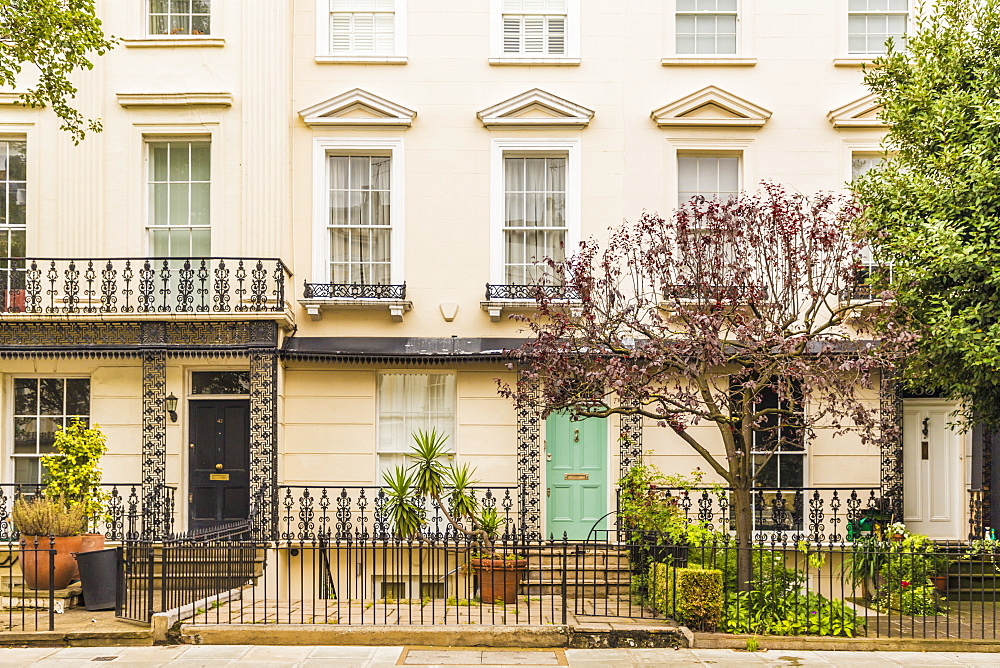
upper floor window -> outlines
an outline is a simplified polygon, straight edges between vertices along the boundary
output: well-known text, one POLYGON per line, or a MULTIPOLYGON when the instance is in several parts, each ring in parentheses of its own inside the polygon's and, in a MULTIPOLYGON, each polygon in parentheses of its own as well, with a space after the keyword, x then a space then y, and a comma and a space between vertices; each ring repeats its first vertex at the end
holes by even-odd
POLYGON ((740 190, 741 160, 740 155, 726 154, 678 154, 677 160, 678 176, 678 200, 681 205, 695 196, 702 196, 708 199, 716 198, 722 200, 737 196, 740 190))
POLYGON ((738 0, 676 0, 676 13, 675 46, 677 55, 735 55, 737 51, 738 0))
POLYGON ((26 141, 0 141, 0 308, 10 308, 23 307, 24 267, 24 260, 13 260, 25 257, 26 213, 26 141))
POLYGON ((332 284, 386 285, 391 283, 391 157, 379 155, 334 155, 329 157, 329 273, 332 284))
POLYGON ((330 54, 392 54, 395 50, 395 23, 396 17, 395 0, 330 0, 330 54))
POLYGON ((542 281, 545 270, 543 262, 547 258, 560 262, 564 259, 567 229, 566 210, 566 157, 546 156, 504 157, 504 188, 505 206, 504 227, 505 285, 536 285, 542 281))
POLYGON ((208 257, 211 253, 210 198, 211 147, 208 141, 167 141, 149 143, 148 191, 149 209, 147 228, 151 253, 155 257, 208 257))
POLYGON ((508 54, 532 56, 565 56, 567 51, 566 37, 567 33, 567 0, 503 0, 503 53, 508 54))
POLYGON ((210 25, 211 15, 210 9, 211 0, 149 0, 149 35, 211 35, 210 25))
POLYGON ((886 52, 886 41, 891 37, 897 46, 901 46, 905 39, 906 26, 908 18, 907 0, 848 0, 848 53, 852 55, 880 55, 886 52))

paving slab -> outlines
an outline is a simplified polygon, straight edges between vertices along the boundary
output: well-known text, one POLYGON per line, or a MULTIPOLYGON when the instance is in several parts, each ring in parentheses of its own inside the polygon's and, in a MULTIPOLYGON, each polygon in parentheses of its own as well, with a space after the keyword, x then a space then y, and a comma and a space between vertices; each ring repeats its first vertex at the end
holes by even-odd
POLYGON ((257 661, 275 661, 279 662, 288 661, 294 662, 301 661, 307 658, 314 648, 307 646, 259 646, 253 648, 242 657, 240 661, 241 665, 245 663, 251 663, 257 661))
POLYGON ((374 657, 377 648, 371 647, 347 646, 321 646, 313 649, 308 655, 308 659, 349 659, 368 660, 374 657))
POLYGON ((560 665, 559 657, 556 651, 526 651, 505 650, 501 651, 482 651, 482 665, 496 666, 519 665, 542 666, 553 666, 560 665))
POLYGON ((179 659, 183 660, 239 659, 250 651, 251 647, 246 645, 206 645, 202 646, 185 646, 185 650, 179 659))
MULTIPOLYGON (((879 657, 906 666, 942 666, 963 665, 960 660, 938 653, 908 652, 884 652, 880 651, 873 653, 879 657)), ((1000 656, 996 656, 997 662, 1000 665, 1000 656)))
POLYGON ((402 665, 460 665, 467 664, 482 665, 482 650, 442 650, 434 649, 432 650, 409 650, 402 661, 402 665))

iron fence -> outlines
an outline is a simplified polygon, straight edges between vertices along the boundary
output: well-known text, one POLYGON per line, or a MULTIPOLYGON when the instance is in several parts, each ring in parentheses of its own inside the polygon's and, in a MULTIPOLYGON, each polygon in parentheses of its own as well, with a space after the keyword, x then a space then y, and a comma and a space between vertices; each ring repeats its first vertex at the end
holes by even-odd
POLYGON ((55 581, 56 557, 55 541, 47 538, 39 538, 20 546, 17 541, 8 539, 0 544, 0 615, 0 631, 52 631, 55 627, 55 614, 64 612, 65 598, 58 598, 51 584, 55 581), (41 589, 29 588, 24 581, 24 570, 34 579, 33 584, 45 584, 41 589))
MULTIPOLYGON (((94 512, 88 525, 92 532, 102 534, 110 541, 129 541, 160 538, 171 534, 174 520, 176 488, 160 484, 153 488, 147 500, 143 493, 143 486, 139 483, 102 483, 101 488, 102 501, 100 510, 94 512), (156 513, 147 513, 149 503, 156 505, 156 513), (159 516, 160 520, 154 524, 148 520, 159 516)), ((34 497, 44 493, 45 485, 36 483, 0 483, 0 541, 17 539, 19 534, 11 518, 11 510, 15 500, 22 497, 34 497)))
POLYGON ((896 541, 872 532, 849 543, 778 540, 741 545, 733 538, 719 537, 696 544, 672 544, 664 534, 611 530, 586 541, 498 541, 491 551, 465 536, 381 540, 360 536, 305 541, 131 544, 122 547, 119 616, 146 621, 154 612, 180 608, 180 617, 194 624, 433 625, 442 624, 533 625, 640 619, 649 624, 683 624, 698 630, 765 635, 799 635, 996 639, 1000 551, 993 542, 940 545, 912 536, 896 541), (750 574, 741 585, 739 572, 750 574))
MULTIPOLYGON (((791 488, 759 487, 752 490, 751 501, 755 540, 762 541, 770 540, 849 541, 880 525, 888 524, 892 518, 885 509, 878 487, 859 487, 847 489, 829 488, 791 488)), ((701 522, 707 529, 732 532, 735 528, 735 517, 731 512, 732 490, 721 487, 675 488, 653 487, 652 494, 673 504, 689 522, 701 522)))
POLYGON ((167 314, 282 313, 286 308, 285 285, 292 275, 281 260, 272 258, 103 258, 99 259, 11 258, 0 272, 0 313, 39 315, 89 314, 167 314))
MULTIPOLYGON (((279 513, 276 539, 285 540, 347 539, 358 537, 365 539, 383 540, 393 537, 393 526, 386 510, 388 496, 383 488, 359 486, 279 486, 279 513)), ((502 539, 512 540, 521 528, 518 487, 475 487, 470 492, 481 507, 495 509, 502 521, 499 534, 502 539)), ((455 531, 439 508, 425 498, 417 496, 413 498, 413 503, 424 510, 426 519, 423 533, 425 537, 437 538, 455 535, 455 531)), ((464 528, 471 528, 458 522, 464 528)))

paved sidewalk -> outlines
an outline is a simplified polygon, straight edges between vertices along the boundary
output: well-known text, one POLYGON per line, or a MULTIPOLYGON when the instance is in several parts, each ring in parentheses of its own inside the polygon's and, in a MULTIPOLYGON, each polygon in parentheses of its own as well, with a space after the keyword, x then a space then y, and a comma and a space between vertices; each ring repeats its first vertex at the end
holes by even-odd
POLYGON ((295 666, 332 666, 338 668, 386 668, 393 666, 569 666, 584 668, 621 668, 625 666, 905 666, 1000 666, 1000 654, 962 653, 792 651, 780 650, 752 653, 729 650, 648 649, 578 650, 546 649, 530 650, 508 649, 400 647, 218 646, 203 646, 28 648, 0 648, 0 666, 11 668, 19 666, 67 666, 100 665, 185 668, 225 666, 288 668, 295 666))

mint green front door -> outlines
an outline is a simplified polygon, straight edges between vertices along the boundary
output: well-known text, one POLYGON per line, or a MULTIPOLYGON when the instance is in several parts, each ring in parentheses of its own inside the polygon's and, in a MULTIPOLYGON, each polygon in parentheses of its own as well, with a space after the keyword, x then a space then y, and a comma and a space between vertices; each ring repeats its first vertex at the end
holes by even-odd
POLYGON ((546 469, 546 532, 558 539, 565 533, 570 540, 584 540, 595 523, 601 520, 598 529, 606 528, 607 496, 607 420, 595 418, 573 421, 564 413, 550 415, 546 423, 545 449, 546 469))

